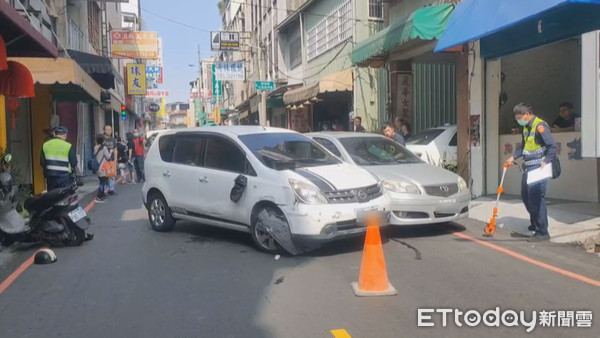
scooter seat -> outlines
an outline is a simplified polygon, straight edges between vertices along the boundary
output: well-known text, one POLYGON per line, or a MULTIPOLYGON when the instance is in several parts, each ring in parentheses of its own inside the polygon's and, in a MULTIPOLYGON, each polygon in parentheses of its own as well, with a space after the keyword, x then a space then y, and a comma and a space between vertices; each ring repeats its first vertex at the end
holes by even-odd
POLYGON ((65 188, 61 188, 52 190, 46 193, 41 194, 27 199, 24 203, 24 208, 29 211, 40 210, 46 209, 52 206, 58 202, 66 198, 70 195, 74 193, 74 190, 70 187, 65 188))

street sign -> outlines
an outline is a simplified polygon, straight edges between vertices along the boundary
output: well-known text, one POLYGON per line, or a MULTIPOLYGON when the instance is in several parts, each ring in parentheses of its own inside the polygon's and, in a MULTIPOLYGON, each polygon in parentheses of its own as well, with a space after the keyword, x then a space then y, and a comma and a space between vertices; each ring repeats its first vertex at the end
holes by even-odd
POLYGON ((152 112, 156 112, 160 110, 160 105, 159 105, 156 103, 150 103, 149 106, 149 110, 152 112))
POLYGON ((211 31, 211 51, 236 51, 240 50, 240 36, 239 32, 223 31, 211 31))
POLYGON ((127 95, 147 95, 146 78, 146 65, 144 64, 129 63, 126 65, 127 75, 127 95))
POLYGON ((151 98, 161 98, 168 97, 169 95, 169 91, 167 90, 147 90, 146 97, 151 98))
POLYGON ((272 81, 255 81, 255 89, 258 91, 273 91, 275 88, 274 82, 272 81))
POLYGON ((113 30, 110 35, 111 49, 111 57, 121 59, 156 59, 159 57, 158 48, 158 37, 157 32, 139 31, 131 32, 133 31, 113 30))
POLYGON ((244 61, 233 61, 229 62, 225 61, 219 61, 215 63, 215 74, 216 80, 225 80, 223 81, 232 80, 245 80, 245 72, 244 61))

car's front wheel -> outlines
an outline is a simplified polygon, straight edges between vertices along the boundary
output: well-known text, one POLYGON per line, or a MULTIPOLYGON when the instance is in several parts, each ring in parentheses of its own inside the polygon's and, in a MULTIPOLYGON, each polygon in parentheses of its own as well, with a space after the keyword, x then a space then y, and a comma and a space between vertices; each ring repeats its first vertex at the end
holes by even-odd
POLYGON ((154 193, 150 195, 148 203, 148 212, 149 220, 153 230, 160 232, 166 232, 170 231, 174 228, 175 224, 175 219, 172 217, 171 212, 164 198, 160 193, 154 193))
POLYGON ((271 234, 271 232, 267 229, 274 224, 277 224, 284 228, 290 229, 288 223, 281 211, 273 207, 263 207, 256 213, 252 223, 252 230, 251 232, 252 238, 257 247, 262 251, 273 254, 282 252, 282 247, 271 234))

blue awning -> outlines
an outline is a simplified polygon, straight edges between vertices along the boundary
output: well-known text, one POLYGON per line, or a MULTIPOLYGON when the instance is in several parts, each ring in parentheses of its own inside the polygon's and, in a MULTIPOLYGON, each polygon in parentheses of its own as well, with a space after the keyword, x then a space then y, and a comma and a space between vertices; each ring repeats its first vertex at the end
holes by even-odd
POLYGON ((572 37, 600 28, 600 0, 462 0, 456 7, 435 49, 437 53, 462 44, 481 39, 481 56, 491 58, 509 54, 530 48, 572 37))

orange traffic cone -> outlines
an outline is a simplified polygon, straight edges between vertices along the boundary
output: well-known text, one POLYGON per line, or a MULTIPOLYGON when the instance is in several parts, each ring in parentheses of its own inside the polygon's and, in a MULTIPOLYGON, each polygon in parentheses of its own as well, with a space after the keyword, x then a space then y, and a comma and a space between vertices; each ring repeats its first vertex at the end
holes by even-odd
POLYGON ((397 290, 389 283, 379 228, 379 219, 374 215, 367 220, 367 231, 358 283, 353 282, 352 287, 356 296, 374 296, 397 295, 397 290))

